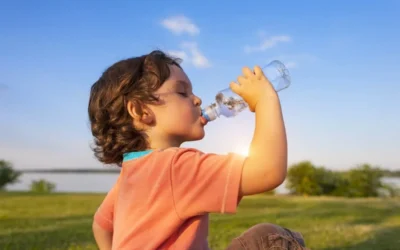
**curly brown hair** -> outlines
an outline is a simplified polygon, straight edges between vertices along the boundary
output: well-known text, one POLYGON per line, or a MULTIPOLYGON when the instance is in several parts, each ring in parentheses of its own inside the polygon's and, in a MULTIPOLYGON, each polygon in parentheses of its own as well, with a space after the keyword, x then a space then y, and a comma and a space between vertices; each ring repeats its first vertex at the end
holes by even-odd
POLYGON ((92 149, 97 159, 101 162, 107 164, 116 164, 121 167, 124 153, 148 149, 148 143, 144 133, 135 128, 133 124, 133 119, 129 113, 126 106, 128 101, 135 103, 136 113, 142 114, 141 104, 154 103, 159 99, 152 94, 170 77, 170 72, 169 65, 175 65, 180 67, 180 59, 170 57, 160 50, 156 50, 146 55, 125 59, 117 62, 104 71, 100 78, 92 85, 89 100, 88 111, 92 133, 95 145, 92 149))

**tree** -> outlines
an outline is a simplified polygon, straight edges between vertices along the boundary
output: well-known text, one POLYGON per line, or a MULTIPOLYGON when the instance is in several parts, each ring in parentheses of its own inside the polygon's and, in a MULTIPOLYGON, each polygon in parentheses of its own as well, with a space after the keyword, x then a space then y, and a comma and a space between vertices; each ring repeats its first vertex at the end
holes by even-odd
POLYGON ((31 191, 37 193, 49 193, 53 192, 56 186, 54 183, 49 182, 44 179, 39 179, 41 180, 33 181, 32 182, 30 186, 31 191))
POLYGON ((320 187, 316 181, 318 179, 316 178, 317 172, 316 167, 309 161, 304 161, 290 166, 287 175, 287 182, 286 186, 291 194, 310 195, 320 195, 322 191, 320 187))
POLYGON ((379 189, 384 187, 383 183, 382 183, 381 179, 384 175, 383 171, 377 167, 373 167, 369 164, 362 164, 353 169, 349 170, 347 177, 348 190, 349 194, 348 196, 353 197, 375 197, 379 195, 379 189))
POLYGON ((4 160, 0 160, 0 190, 4 189, 6 185, 11 184, 17 182, 19 177, 21 174, 21 172, 15 171, 11 163, 4 160))
POLYGON ((320 189, 320 193, 323 195, 332 195, 337 194, 337 190, 339 186, 343 183, 343 178, 340 173, 333 171, 327 169, 323 167, 320 167, 315 169, 315 178, 316 178, 315 182, 319 185, 320 189))

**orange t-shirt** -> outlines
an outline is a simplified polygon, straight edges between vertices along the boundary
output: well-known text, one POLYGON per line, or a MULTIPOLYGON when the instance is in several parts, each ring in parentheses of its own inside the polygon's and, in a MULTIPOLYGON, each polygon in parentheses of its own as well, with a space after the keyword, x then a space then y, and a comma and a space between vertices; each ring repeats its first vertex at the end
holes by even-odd
POLYGON ((208 213, 235 213, 239 200, 239 188, 243 164, 245 157, 231 153, 226 155, 206 154, 194 149, 171 148, 164 150, 138 152, 127 154, 124 158, 120 175, 116 183, 107 195, 95 214, 94 219, 103 229, 113 232, 112 250, 123 250, 172 249, 180 250, 191 249, 209 249, 207 240, 208 232, 208 213))

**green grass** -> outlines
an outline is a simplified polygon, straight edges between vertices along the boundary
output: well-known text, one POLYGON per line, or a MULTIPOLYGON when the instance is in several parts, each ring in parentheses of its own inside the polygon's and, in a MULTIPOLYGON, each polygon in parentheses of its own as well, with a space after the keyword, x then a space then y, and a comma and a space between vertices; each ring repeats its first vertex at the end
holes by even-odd
MULTIPOLYGON (((237 236, 251 226, 261 222, 271 222, 301 232, 304 236, 307 246, 312 249, 336 250, 355 249, 366 250, 375 249, 384 250, 399 249, 400 243, 400 199, 361 199, 286 197, 255 196, 243 199, 237 215, 211 215, 210 246, 214 249, 223 249, 233 237, 237 236)), ((0 249, 24 250, 35 249, 41 250, 48 249, 97 249, 91 233, 92 215, 103 198, 104 194, 60 194, 38 195, 26 193, 0 193, 0 249)))

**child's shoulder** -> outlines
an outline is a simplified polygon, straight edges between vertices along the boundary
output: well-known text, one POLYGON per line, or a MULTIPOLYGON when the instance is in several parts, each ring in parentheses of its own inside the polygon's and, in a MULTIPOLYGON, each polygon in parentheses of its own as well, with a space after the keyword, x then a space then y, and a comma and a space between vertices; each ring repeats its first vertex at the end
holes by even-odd
POLYGON ((195 148, 191 148, 189 147, 185 148, 179 147, 168 147, 170 148, 160 149, 149 150, 138 152, 134 152, 128 153, 124 155, 124 161, 123 166, 129 166, 140 165, 147 164, 145 165, 151 164, 160 165, 158 164, 163 163, 162 165, 174 162, 178 160, 200 157, 204 156, 205 154, 204 152, 195 148))
POLYGON ((166 154, 164 155, 171 154, 169 155, 181 154, 185 153, 192 154, 190 153, 197 154, 204 154, 206 153, 198 149, 190 147, 168 147, 170 148, 156 150, 155 152, 159 154, 166 154))
POLYGON ((160 161, 160 160, 165 163, 169 162, 170 164, 174 165, 181 162, 192 162, 201 160, 215 154, 205 152, 196 148, 188 147, 169 147, 171 148, 162 149, 153 151, 153 157, 156 161, 160 161))

